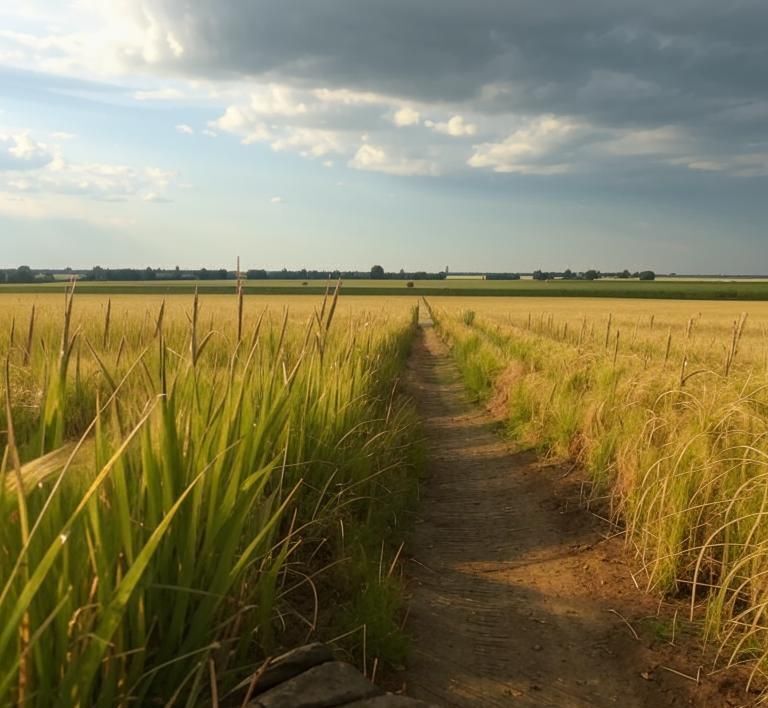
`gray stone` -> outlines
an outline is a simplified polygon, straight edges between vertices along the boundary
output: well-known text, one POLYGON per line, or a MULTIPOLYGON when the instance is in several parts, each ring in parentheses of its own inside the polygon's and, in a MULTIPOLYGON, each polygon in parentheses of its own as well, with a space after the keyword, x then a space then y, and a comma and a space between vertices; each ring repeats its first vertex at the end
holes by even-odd
MULTIPOLYGON (((277 685, 290 680, 314 667, 334 660, 333 652, 325 645, 320 643, 313 643, 293 650, 272 659, 255 684, 254 695, 261 693, 277 685)), ((252 677, 240 684, 236 690, 246 689, 251 685, 252 677)))
POLYGON ((340 708, 437 708, 437 707, 403 695, 391 694, 384 695, 358 701, 344 705, 340 708))
POLYGON ((321 664, 284 683, 279 685, 256 697, 250 708, 333 708, 381 694, 381 691, 363 677, 361 673, 349 664, 335 661, 321 664))

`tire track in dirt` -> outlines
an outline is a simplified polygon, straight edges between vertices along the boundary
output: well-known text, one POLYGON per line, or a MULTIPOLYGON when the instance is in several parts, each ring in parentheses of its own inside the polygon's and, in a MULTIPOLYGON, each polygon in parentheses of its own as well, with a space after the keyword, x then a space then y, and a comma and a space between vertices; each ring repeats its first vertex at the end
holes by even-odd
POLYGON ((699 686, 660 667, 696 674, 698 658, 640 633, 636 640, 634 629, 655 612, 658 604, 633 586, 620 540, 604 540, 610 530, 578 506, 577 491, 564 496, 558 485, 564 471, 543 466, 533 453, 515 453, 497 433, 490 415, 468 400, 453 360, 429 323, 423 325, 409 363, 409 385, 423 421, 428 451, 427 479, 423 482, 419 513, 411 545, 409 627, 413 640, 410 663, 403 677, 408 694, 446 707, 549 706, 563 707, 730 706, 714 681, 699 686))

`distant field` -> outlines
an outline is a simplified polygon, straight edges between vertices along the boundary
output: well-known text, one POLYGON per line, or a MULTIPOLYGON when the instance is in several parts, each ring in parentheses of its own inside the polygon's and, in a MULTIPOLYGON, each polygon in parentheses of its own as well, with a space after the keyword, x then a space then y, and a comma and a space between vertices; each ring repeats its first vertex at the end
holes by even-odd
MULTIPOLYGON (((768 280, 660 280, 649 282, 616 280, 586 281, 555 281, 543 282, 530 280, 508 281, 479 280, 475 279, 459 280, 438 280, 414 281, 414 286, 409 288, 406 280, 346 280, 342 291, 343 295, 412 295, 416 293, 451 296, 570 297, 647 298, 662 299, 727 300, 768 300, 768 280)), ((196 287, 201 293, 225 294, 234 292, 235 282, 225 281, 98 282, 81 282, 76 289, 82 293, 119 294, 138 293, 162 295, 194 293, 196 287)), ((266 280, 245 282, 246 292, 263 295, 315 295, 324 293, 326 281, 307 281, 307 286, 296 280, 266 280)), ((0 286, 0 293, 40 293, 63 291, 64 283, 0 286)))

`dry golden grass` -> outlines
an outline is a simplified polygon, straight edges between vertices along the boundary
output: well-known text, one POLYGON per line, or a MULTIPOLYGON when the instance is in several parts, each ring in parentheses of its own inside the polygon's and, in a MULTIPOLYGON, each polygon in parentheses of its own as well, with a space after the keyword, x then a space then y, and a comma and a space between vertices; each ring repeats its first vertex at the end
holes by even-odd
POLYGON ((593 477, 592 497, 607 500, 616 521, 626 527, 627 539, 641 561, 637 579, 644 578, 649 590, 689 597, 692 615, 705 618, 705 638, 721 643, 720 655, 733 663, 750 662, 756 674, 768 672, 768 444, 768 378, 766 374, 768 303, 731 303, 598 300, 475 300, 462 302, 436 298, 430 301, 441 331, 448 340, 469 386, 481 398, 505 401, 508 432, 522 444, 539 446, 547 455, 578 460, 593 477), (504 377, 512 364, 516 367, 516 377, 504 377))

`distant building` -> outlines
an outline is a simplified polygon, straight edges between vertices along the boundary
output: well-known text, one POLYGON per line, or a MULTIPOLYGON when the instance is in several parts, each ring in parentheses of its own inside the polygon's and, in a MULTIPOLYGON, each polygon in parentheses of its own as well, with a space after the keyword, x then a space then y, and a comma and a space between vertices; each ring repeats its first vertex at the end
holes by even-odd
POLYGON ((446 279, 451 280, 486 280, 487 276, 484 274, 446 274, 446 279))

